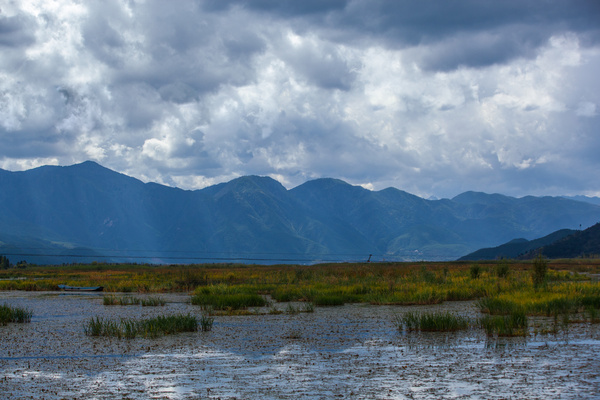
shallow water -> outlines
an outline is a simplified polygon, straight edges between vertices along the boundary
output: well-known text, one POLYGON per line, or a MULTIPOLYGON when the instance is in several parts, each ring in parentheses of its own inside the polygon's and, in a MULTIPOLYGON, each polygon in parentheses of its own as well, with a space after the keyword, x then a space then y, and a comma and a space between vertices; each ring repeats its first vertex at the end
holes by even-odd
POLYGON ((120 317, 144 317, 182 312, 201 315, 200 309, 189 304, 187 295, 163 295, 169 302, 165 307, 103 306, 101 294, 63 295, 56 293, 0 292, 0 303, 33 309, 34 315, 31 324, 10 324, 0 328, 0 392, 12 399, 30 398, 43 399, 81 398, 86 399, 201 399, 325 399, 340 398, 363 399, 563 399, 600 398, 600 334, 598 325, 570 324, 568 333, 517 338, 489 339, 478 329, 454 333, 402 333, 394 326, 394 317, 401 312, 417 309, 448 309, 473 317, 479 315, 472 302, 455 302, 432 307, 349 305, 342 307, 316 308, 312 314, 216 317, 212 332, 188 333, 154 339, 118 339, 87 337, 83 331, 84 324, 91 316, 120 317))

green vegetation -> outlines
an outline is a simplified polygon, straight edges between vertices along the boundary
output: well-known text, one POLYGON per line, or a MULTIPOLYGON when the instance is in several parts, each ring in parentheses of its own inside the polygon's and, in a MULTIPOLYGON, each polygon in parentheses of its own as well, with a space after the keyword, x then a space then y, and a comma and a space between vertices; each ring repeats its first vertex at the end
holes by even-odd
POLYGON ((479 264, 474 264, 472 265, 471 265, 469 270, 471 278, 471 279, 475 279, 479 278, 481 271, 481 266, 480 268, 479 264))
MULTIPOLYGON (((587 273, 600 273, 600 260, 546 260, 541 257, 533 261, 458 262, 436 263, 372 263, 324 264, 308 266, 290 265, 258 265, 214 264, 187 266, 165 266, 96 264, 0 270, 0 290, 56 290, 59 283, 75 286, 104 286, 107 292, 153 293, 186 292, 191 294, 191 303, 202 307, 210 316, 227 314, 246 315, 310 312, 316 307, 335 306, 351 303, 367 303, 377 305, 418 305, 437 304, 449 301, 476 300, 482 312, 495 316, 508 316, 516 312, 523 312, 528 316, 537 315, 554 317, 568 315, 570 321, 597 321, 600 308, 600 283, 591 281, 587 273), (287 308, 274 306, 273 302, 301 303, 287 308)), ((103 301, 108 305, 126 304, 163 305, 165 301, 156 295, 151 297, 107 294, 103 301)))
POLYGON ((33 313, 31 310, 26 309, 17 307, 13 307, 6 304, 2 304, 4 305, 0 305, 0 325, 5 325, 9 323, 30 323, 33 313))
POLYGON ((497 265, 496 264, 495 272, 497 277, 500 278, 507 278, 510 272, 510 268, 509 265, 505 262, 502 262, 497 265))
MULTIPOLYGON (((193 332, 198 330, 199 323, 196 317, 192 315, 177 314, 179 315, 161 316, 153 318, 139 320, 131 319, 122 319, 118 321, 107 319, 100 317, 93 317, 88 321, 84 327, 85 334, 89 336, 105 336, 131 339, 137 337, 155 338, 163 335, 167 335, 182 332, 193 332)), ((212 329, 212 319, 203 317, 200 322, 203 331, 212 329)))
POLYGON ((470 325, 470 321, 468 318, 448 312, 429 312, 425 313, 417 312, 408 312, 398 317, 396 321, 399 329, 401 330, 405 329, 409 331, 454 331, 468 329, 470 325))
POLYGON ((540 253, 533 262, 532 277, 533 284, 535 289, 537 289, 541 286, 546 282, 547 274, 547 262, 540 253))
POLYGON ((262 296, 242 286, 231 286, 221 284, 202 287, 197 288, 191 299, 192 304, 201 306, 202 308, 211 312, 215 310, 222 311, 247 310, 250 307, 262 307, 267 305, 266 299, 262 296))
POLYGON ((151 296, 146 298, 142 298, 131 296, 123 296, 105 295, 103 298, 103 305, 119 305, 123 306, 132 305, 153 306, 163 306, 167 303, 162 297, 156 296, 151 296))
POLYGON ((507 315, 486 315, 479 319, 479 324, 485 331, 488 336, 501 336, 505 337, 520 336, 526 336, 528 327, 528 318, 523 310, 516 310, 507 315))
POLYGON ((211 331, 215 319, 207 315, 202 315, 200 319, 200 326, 202 331, 204 332, 211 331))

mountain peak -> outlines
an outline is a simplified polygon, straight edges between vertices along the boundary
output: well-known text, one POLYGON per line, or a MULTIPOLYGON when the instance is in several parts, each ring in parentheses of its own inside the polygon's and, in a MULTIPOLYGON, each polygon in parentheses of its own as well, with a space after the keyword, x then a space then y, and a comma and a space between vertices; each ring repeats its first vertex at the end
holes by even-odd
POLYGON ((452 201, 463 204, 490 203, 505 203, 509 201, 514 199, 514 198, 496 193, 492 194, 488 194, 483 192, 468 191, 455 196, 452 201))

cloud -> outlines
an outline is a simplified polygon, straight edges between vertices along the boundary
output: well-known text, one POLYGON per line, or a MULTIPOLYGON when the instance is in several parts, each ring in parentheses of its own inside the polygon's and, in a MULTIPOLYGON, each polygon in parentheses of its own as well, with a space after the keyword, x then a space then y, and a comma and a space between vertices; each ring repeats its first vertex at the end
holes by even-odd
POLYGON ((534 3, 530 2, 459 0, 435 3, 373 0, 305 1, 102 1, 78 2, 63 0, 55 2, 25 1, 2 6, 0 18, 0 166, 18 169, 43 163, 66 164, 93 159, 119 171, 144 179, 193 189, 248 174, 275 176, 290 187, 316 177, 331 176, 378 190, 391 185, 422 195, 451 196, 465 190, 495 191, 514 195, 600 192, 590 178, 598 168, 598 122, 600 49, 599 6, 587 1, 534 3))

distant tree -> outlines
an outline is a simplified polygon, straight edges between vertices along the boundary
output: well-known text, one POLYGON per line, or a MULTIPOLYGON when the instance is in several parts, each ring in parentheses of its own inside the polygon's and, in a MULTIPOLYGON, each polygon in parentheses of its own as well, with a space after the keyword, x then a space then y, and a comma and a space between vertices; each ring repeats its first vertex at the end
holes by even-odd
POLYGON ((0 269, 7 269, 10 267, 10 263, 8 258, 6 256, 2 255, 0 255, 0 269))

